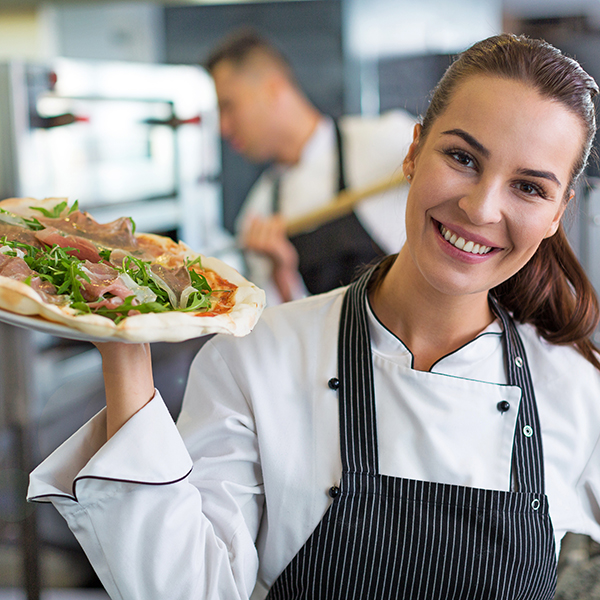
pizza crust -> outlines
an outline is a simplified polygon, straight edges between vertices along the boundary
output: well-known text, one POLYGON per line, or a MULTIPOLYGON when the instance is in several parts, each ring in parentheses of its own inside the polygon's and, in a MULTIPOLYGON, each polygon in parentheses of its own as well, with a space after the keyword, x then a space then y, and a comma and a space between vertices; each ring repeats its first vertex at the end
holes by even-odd
MULTIPOLYGON (((247 335, 257 322, 265 305, 265 293, 224 262, 216 258, 200 255, 181 242, 175 243, 169 238, 152 234, 140 234, 136 237, 150 238, 172 252, 182 257, 193 259, 200 256, 202 268, 213 271, 236 286, 233 308, 226 313, 209 316, 198 313, 171 312, 142 314, 128 317, 116 325, 110 318, 92 314, 80 314, 68 307, 61 307, 46 303, 36 291, 23 282, 0 276, 0 309, 21 315, 38 316, 90 336, 90 338, 132 342, 177 342, 216 333, 230 334, 238 337, 247 335)), ((50 209, 65 199, 52 197, 41 201, 27 198, 15 198, 0 202, 0 207, 20 215, 32 216, 38 213, 28 207, 34 205, 50 209)))

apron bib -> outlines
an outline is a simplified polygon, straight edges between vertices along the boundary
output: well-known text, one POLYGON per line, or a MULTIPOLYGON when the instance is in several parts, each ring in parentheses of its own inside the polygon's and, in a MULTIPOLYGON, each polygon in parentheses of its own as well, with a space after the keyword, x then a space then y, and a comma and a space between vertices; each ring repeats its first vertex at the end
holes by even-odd
MULTIPOLYGON (((312 294, 323 293, 340 286, 347 285, 354 280, 362 268, 383 257, 384 253, 367 232, 355 214, 351 213, 330 221, 308 232, 294 235, 289 239, 298 252, 299 260, 298 268, 307 290, 312 294)), ((338 166, 338 193, 347 188, 344 165, 343 146, 341 132, 336 121, 334 120, 336 135, 338 166)), ((274 182, 273 193, 273 214, 279 212, 280 206, 279 179, 274 182)))
POLYGON ((517 491, 510 492, 391 477, 379 474, 372 360, 366 306, 367 285, 373 272, 372 268, 348 289, 341 312, 338 355, 341 451, 343 469, 340 485, 329 489, 332 504, 309 539, 275 582, 268 595, 269 600, 309 599, 314 600, 544 600, 553 598, 556 586, 556 559, 554 537, 545 494, 541 433, 532 383, 522 342, 512 319, 492 298, 493 309, 502 321, 504 350, 509 385, 520 386, 522 393, 513 446, 512 475, 517 491))

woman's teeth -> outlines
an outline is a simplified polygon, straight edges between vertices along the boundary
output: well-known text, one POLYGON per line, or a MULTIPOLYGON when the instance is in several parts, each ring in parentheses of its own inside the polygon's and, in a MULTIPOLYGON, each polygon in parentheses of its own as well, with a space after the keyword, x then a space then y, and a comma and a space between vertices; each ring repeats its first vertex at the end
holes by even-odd
POLYGON ((472 241, 467 241, 462 237, 459 236, 445 227, 444 225, 440 224, 439 228, 442 235, 448 242, 464 252, 481 255, 489 253, 494 248, 487 246, 481 245, 472 241))

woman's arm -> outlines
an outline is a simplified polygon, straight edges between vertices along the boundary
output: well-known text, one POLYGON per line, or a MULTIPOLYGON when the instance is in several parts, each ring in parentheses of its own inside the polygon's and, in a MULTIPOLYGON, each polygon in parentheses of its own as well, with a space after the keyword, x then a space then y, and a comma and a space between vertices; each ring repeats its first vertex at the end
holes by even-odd
POLYGON ((150 344, 129 344, 117 342, 96 343, 102 356, 107 408, 107 439, 109 439, 136 413, 152 399, 154 392, 150 344))
POLYGON ((245 391, 239 388, 226 362, 211 348, 203 348, 201 360, 195 360, 196 370, 186 394, 185 433, 183 440, 160 396, 151 388, 150 353, 146 345, 101 343, 106 382, 107 410, 100 412, 33 472, 29 496, 31 500, 52 502, 67 521, 112 599, 130 600, 187 600, 191 598, 248 600, 256 582, 258 559, 255 543, 261 521, 264 493, 256 433, 245 391))

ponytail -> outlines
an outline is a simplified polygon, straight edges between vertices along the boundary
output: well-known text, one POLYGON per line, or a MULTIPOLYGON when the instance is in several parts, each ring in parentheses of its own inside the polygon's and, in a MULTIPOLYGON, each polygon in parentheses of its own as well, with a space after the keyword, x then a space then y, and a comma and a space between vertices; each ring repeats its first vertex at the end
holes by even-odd
POLYGON ((534 325, 540 335, 550 343, 563 345, 572 344, 589 361, 600 370, 600 362, 597 348, 592 341, 591 337, 600 319, 600 312, 597 298, 593 287, 570 246, 561 223, 555 235, 543 240, 533 257, 523 268, 510 278, 489 292, 507 309, 511 312, 517 321, 534 325))

